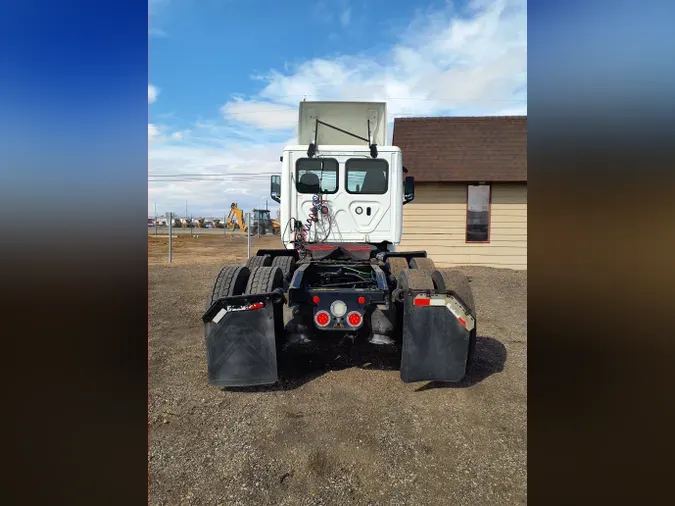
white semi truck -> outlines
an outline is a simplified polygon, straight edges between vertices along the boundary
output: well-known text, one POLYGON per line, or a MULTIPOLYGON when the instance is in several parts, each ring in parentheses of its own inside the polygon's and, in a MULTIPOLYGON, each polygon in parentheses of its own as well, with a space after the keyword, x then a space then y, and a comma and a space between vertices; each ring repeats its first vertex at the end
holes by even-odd
POLYGON ((243 265, 224 265, 216 279, 203 316, 209 383, 221 386, 243 386, 273 384, 278 380, 277 360, 287 347, 315 344, 344 337, 367 340, 372 346, 394 346, 401 352, 401 379, 406 382, 427 380, 458 381, 465 376, 472 359, 476 336, 476 316, 472 293, 467 278, 458 271, 437 269, 425 251, 397 252, 402 233, 403 206, 414 199, 414 178, 406 176, 401 149, 386 145, 386 104, 354 102, 301 102, 299 110, 298 145, 285 147, 281 156, 281 174, 271 177, 271 198, 280 204, 281 248, 260 250, 243 265))

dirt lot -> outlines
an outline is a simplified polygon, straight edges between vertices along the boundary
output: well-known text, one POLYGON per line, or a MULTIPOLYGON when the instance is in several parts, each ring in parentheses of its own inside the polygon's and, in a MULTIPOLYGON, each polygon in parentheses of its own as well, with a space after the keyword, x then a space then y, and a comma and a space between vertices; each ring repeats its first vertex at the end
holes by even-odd
MULTIPOLYGON (((526 272, 479 268, 462 269, 471 277, 478 314, 477 361, 473 373, 460 385, 447 386, 430 383, 404 384, 399 380, 396 357, 373 355, 368 348, 335 347, 318 355, 289 358, 282 370, 282 383, 275 388, 223 389, 207 385, 201 314, 214 277, 223 264, 246 259, 246 237, 184 237, 174 240, 174 264, 167 264, 167 237, 149 237, 150 291, 150 342, 151 504, 296 505, 437 505, 526 504, 526 326, 526 272)), ((256 240, 253 247, 277 247, 278 236, 256 240)))

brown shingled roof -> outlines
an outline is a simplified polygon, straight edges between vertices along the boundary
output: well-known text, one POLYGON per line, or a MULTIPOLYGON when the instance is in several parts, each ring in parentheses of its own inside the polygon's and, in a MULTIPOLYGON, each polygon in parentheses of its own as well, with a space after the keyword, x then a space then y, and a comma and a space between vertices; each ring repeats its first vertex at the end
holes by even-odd
POLYGON ((527 181, 526 116, 496 116, 492 117, 439 117, 417 118, 396 118, 394 122, 393 145, 401 148, 403 155, 403 164, 417 181, 438 182, 464 182, 477 181, 514 182, 527 181))

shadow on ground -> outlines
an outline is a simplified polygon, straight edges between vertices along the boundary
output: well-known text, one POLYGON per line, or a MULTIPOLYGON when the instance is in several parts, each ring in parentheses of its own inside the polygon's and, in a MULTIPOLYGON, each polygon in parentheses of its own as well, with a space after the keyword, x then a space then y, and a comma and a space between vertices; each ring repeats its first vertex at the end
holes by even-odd
MULTIPOLYGON (((287 350, 282 353, 279 362, 279 380, 275 385, 252 387, 227 387, 223 390, 237 392, 259 392, 285 390, 293 390, 331 371, 337 371, 353 367, 372 370, 400 370, 400 356, 394 347, 378 347, 365 343, 348 343, 327 345, 307 351, 287 350)), ((465 388, 475 385, 491 375, 503 371, 507 354, 506 349, 500 341, 491 337, 477 336, 474 363, 466 377, 459 382, 451 383, 431 381, 416 390, 421 391, 434 388, 465 388)))
POLYGON ((468 373, 461 381, 453 383, 432 381, 418 388, 417 392, 435 388, 464 388, 472 386, 482 381, 493 374, 503 371, 506 360, 507 354, 505 346, 497 339, 490 337, 484 337, 478 336, 476 342, 474 362, 468 373))

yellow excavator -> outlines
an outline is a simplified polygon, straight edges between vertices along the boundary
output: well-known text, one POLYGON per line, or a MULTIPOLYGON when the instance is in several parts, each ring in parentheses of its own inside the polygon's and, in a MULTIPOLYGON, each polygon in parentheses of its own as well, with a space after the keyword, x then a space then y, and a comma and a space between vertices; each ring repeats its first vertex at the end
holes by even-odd
POLYGON ((247 231, 247 226, 244 220, 244 215, 242 210, 238 208, 237 203, 231 203, 231 210, 228 216, 226 223, 226 227, 230 230, 234 230, 238 228, 245 232, 247 231))

